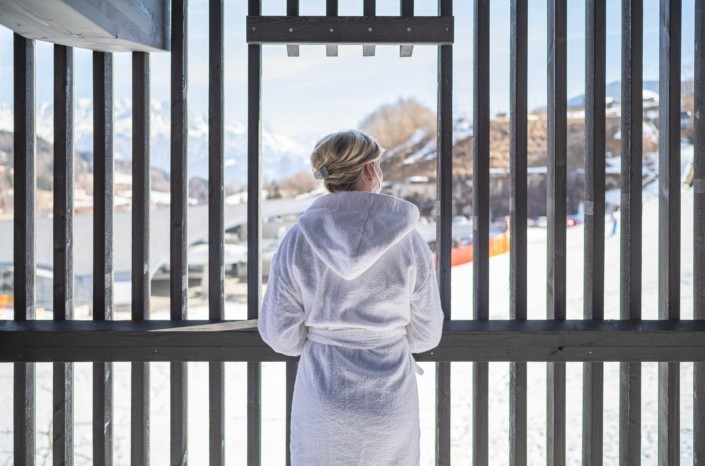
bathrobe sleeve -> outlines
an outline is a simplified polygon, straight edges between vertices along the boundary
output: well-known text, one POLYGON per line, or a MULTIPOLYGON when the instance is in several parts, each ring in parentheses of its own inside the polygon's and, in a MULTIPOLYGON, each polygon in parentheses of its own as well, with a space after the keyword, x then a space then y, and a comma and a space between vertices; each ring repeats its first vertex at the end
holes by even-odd
POLYGON ((307 332, 304 324, 305 314, 300 286, 294 272, 293 261, 295 249, 294 232, 290 230, 272 259, 269 277, 258 321, 258 329, 263 340, 277 352, 291 356, 297 356, 301 354, 307 337, 307 332))
POLYGON ((427 351, 438 346, 441 338, 444 316, 441 306, 440 297, 432 256, 430 249, 418 232, 414 231, 413 236, 414 251, 416 256, 416 278, 410 299, 411 306, 410 313, 410 322, 407 326, 407 337, 412 352, 417 353, 427 351))

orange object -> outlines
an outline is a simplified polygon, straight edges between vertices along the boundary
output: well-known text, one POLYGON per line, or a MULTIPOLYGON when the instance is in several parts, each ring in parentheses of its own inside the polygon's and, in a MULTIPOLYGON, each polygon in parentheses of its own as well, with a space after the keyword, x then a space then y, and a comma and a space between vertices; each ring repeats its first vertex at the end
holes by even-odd
POLYGON ((0 294, 0 308, 5 308, 10 307, 7 305, 13 304, 13 301, 11 296, 7 294, 0 294))
MULTIPOLYGON (((503 254, 509 251, 510 245, 509 226, 507 230, 490 238, 489 243, 489 255, 490 257, 503 254)), ((451 267, 464 264, 473 261, 473 247, 472 243, 467 245, 451 249, 451 267)), ((436 264, 436 257, 434 253, 433 258, 434 268, 436 264)), ((509 220, 507 217, 507 225, 509 225, 509 220)))

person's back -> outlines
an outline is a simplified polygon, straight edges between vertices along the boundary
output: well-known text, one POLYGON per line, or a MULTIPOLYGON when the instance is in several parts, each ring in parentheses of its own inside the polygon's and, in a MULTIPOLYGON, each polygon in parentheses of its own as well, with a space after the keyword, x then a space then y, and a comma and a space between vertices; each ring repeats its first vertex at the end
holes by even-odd
MULTIPOLYGON (((413 204, 389 195, 376 193, 371 189, 334 192, 317 199, 288 232, 274 257, 259 321, 259 328, 263 338, 276 351, 290 355, 301 355, 292 408, 292 464, 417 464, 419 459, 418 395, 414 373, 419 369, 410 353, 429 350, 439 343, 443 319, 430 250, 415 228, 418 221, 418 210, 413 204)), ((381 177, 374 173, 377 192, 381 183, 381 177)))

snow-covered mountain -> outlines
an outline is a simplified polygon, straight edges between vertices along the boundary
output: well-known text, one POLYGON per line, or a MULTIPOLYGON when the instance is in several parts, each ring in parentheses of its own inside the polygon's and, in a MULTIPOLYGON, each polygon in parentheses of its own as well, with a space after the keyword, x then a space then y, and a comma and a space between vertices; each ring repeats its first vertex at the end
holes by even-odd
MULTIPOLYGON (((606 98, 614 100, 616 102, 621 102, 621 81, 615 81, 606 85, 605 90, 605 94, 606 98)), ((654 95, 658 96, 659 90, 659 81, 647 80, 643 82, 644 97, 654 95)), ((568 100, 567 105, 570 107, 576 107, 580 108, 585 106, 585 94, 580 94, 568 100)))
MULTIPOLYGON (((308 169, 308 158, 312 147, 275 132, 264 125, 262 132, 262 172, 265 180, 279 179, 308 169)), ((241 122, 226 122, 224 139, 225 149, 226 184, 232 185, 245 182, 247 178, 247 125, 241 122)), ((170 109, 168 104, 152 100, 150 128, 151 136, 151 162, 153 166, 169 172, 170 162, 170 109)), ((208 168, 208 119, 206 114, 190 115, 188 135, 188 163, 189 177, 198 177, 207 178, 208 168)), ((132 105, 131 98, 114 102, 114 155, 117 160, 131 160, 132 148, 132 105)), ((91 99, 77 99, 74 111, 74 131, 75 147, 77 151, 93 152, 93 109, 91 99)), ((53 143, 53 107, 51 103, 43 102, 38 104, 36 114, 37 136, 53 143)), ((3 103, 0 106, 0 130, 13 131, 13 110, 11 104, 3 103)))

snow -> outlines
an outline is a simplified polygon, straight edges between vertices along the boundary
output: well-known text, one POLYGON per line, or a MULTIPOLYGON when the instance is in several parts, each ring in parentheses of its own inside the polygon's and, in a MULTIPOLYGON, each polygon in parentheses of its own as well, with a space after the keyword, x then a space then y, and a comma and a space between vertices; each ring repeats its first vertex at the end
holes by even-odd
POLYGON ((464 118, 459 118, 454 121, 453 130, 453 145, 455 145, 458 141, 468 139, 473 136, 473 126, 472 122, 464 118))
MULTIPOLYGON (((309 158, 312 147, 270 130, 265 124, 262 133, 262 171, 265 180, 280 179, 309 169, 309 158)), ((226 184, 246 183, 247 177, 247 127, 243 122, 229 122, 225 125, 224 144, 226 175, 226 184)), ((151 100, 150 107, 151 166, 170 172, 171 121, 169 104, 151 100)), ((188 139, 188 177, 197 176, 206 179, 208 167, 208 118, 206 114, 189 114, 188 139)), ((114 133, 113 138, 114 155, 116 160, 132 160, 132 100, 127 98, 114 101, 113 122, 114 133)), ((93 152, 93 100, 86 98, 77 98, 74 107, 74 143, 76 151, 89 153, 93 152)), ((37 136, 49 142, 53 142, 53 105, 49 102, 39 102, 35 116, 37 136)), ((14 120, 12 103, 0 103, 0 130, 13 131, 14 120)))
MULTIPOLYGON (((265 465, 283 465, 285 450, 285 368, 283 363, 262 363, 262 458, 265 465)), ((451 464, 472 464, 472 363, 452 363, 451 394, 451 464)), ((226 395, 226 456, 228 464, 246 464, 247 412, 246 363, 225 363, 226 395)), ((208 363, 189 363, 189 395, 188 453, 191 464, 204 464, 208 456, 208 363)), ((508 464, 508 363, 489 363, 489 464, 508 464)), ((658 314, 658 256, 658 201, 655 188, 644 193, 643 218, 643 319, 656 319, 658 314)), ((169 363, 152 363, 150 427, 152 465, 169 464, 169 363)), ((546 363, 528 363, 528 464, 546 464, 546 363)), ((91 364, 78 362, 75 366, 75 459, 77 465, 92 464, 91 364)), ((114 443, 116 464, 128 464, 130 452, 130 365, 117 362, 114 366, 114 443)), ((657 363, 642 363, 642 465, 657 465, 657 363)), ((567 363, 567 430, 566 435, 567 465, 581 465, 582 399, 582 363, 567 363)), ((545 319, 546 230, 530 228, 528 259, 531 269, 528 279, 529 301, 528 318, 545 319)), ((683 319, 692 319, 693 286, 692 239, 693 191, 684 187, 682 192, 681 285, 681 311, 683 319)), ((604 420, 604 464, 618 464, 619 363, 605 363, 604 420)), ((567 231, 567 319, 582 319, 583 230, 579 225, 567 231)), ((50 464, 50 432, 52 407, 52 364, 37 364, 37 464, 50 464)), ((422 465, 434 464, 434 442, 435 372, 433 363, 420 363, 426 373, 418 378, 421 409, 422 437, 421 441, 422 465)), ((681 363, 680 432, 682 465, 693 462, 693 430, 692 363, 681 363)), ((491 319, 507 319, 509 315, 509 255, 501 255, 490 259, 491 307, 491 319)), ((616 319, 619 313, 619 235, 606 237, 605 296, 605 319, 616 319)), ((452 268, 452 292, 453 319, 470 319, 472 312, 472 263, 452 268)), ((11 463, 12 439, 12 415, 6 407, 0 418, 0 464, 11 463)), ((0 406, 12 406, 13 364, 0 364, 0 406)), ((245 305, 227 302, 226 319, 245 319, 247 311, 245 305)), ((189 308, 189 319, 205 319, 208 311, 204 308, 189 308)), ((166 313, 152 318, 167 319, 166 313)))

